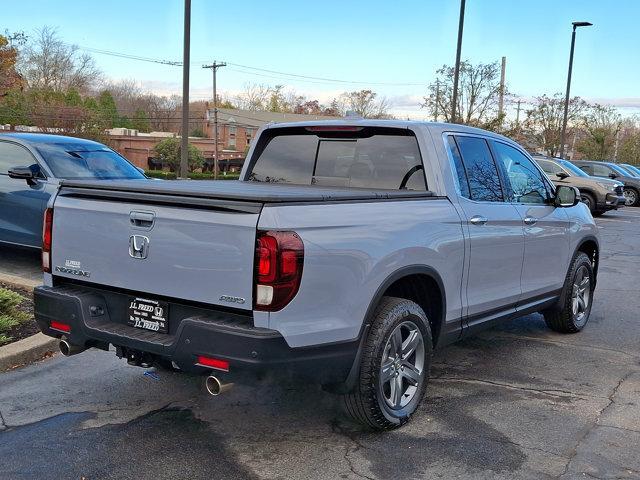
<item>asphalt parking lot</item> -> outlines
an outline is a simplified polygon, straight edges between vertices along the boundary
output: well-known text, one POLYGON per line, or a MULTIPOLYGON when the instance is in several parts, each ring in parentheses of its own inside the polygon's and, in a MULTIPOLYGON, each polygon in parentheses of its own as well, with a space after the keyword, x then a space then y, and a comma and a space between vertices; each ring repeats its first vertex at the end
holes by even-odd
POLYGON ((336 398, 315 387, 293 384, 272 384, 267 380, 255 386, 237 386, 217 398, 202 393, 201 379, 163 372, 156 379, 105 352, 91 351, 66 359, 59 355, 34 365, 0 375, 0 479, 220 478, 321 479, 404 478, 532 479, 549 478, 640 478, 640 326, 637 313, 640 306, 640 209, 627 209, 598 218, 602 245, 600 274, 591 319, 583 333, 567 336, 551 332, 537 313, 503 325, 438 352, 426 401, 408 426, 387 434, 372 434, 345 420, 336 398))

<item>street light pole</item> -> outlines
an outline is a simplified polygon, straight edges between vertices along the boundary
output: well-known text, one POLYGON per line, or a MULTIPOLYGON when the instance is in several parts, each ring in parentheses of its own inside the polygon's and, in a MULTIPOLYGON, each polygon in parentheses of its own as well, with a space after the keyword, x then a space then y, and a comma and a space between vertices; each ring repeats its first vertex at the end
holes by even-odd
POLYGON ((184 18, 183 73, 182 117, 181 153, 180 168, 180 177, 184 178, 188 178, 188 145, 189 111, 189 74, 190 52, 190 34, 191 12, 191 0, 184 0, 184 18))
POLYGON ((589 22, 572 22, 573 27, 570 51, 569 63, 565 98, 563 119, 560 142, 559 158, 564 158, 564 151, 566 131, 568 116, 568 110, 570 94, 570 89, 572 74, 572 70, 574 54, 576 31, 577 27, 590 26, 593 24, 589 22))
POLYGON ((456 59, 454 71, 454 78, 452 95, 451 116, 451 123, 456 123, 458 87, 462 42, 464 22, 465 6, 466 0, 461 0, 460 8, 458 33, 456 59))

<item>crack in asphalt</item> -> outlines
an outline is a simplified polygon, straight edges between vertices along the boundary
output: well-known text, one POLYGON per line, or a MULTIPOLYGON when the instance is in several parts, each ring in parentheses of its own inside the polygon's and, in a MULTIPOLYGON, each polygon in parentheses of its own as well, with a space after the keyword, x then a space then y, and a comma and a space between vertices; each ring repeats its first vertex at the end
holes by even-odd
MULTIPOLYGON (((571 462, 575 459, 579 448, 581 444, 596 427, 600 426, 599 421, 605 411, 615 403, 614 398, 621 386, 635 371, 628 371, 617 383, 608 397, 608 403, 599 411, 591 425, 586 430, 578 439, 569 456, 563 472, 558 478, 560 479, 568 473, 571 462)), ((632 470, 626 467, 622 467, 628 470, 632 470)))
POLYGON ((438 377, 432 377, 429 381, 437 381, 484 384, 509 389, 541 394, 557 398, 571 398, 575 399, 596 398, 607 398, 605 397, 586 395, 580 395, 570 391, 550 389, 538 389, 531 387, 527 387, 492 381, 473 378, 463 377, 447 376, 443 375, 438 377))
POLYGON ((332 422, 332 428, 333 432, 347 439, 351 442, 351 445, 345 445, 345 451, 343 457, 352 473, 358 477, 370 480, 375 480, 375 479, 357 471, 356 467, 350 456, 361 449, 367 449, 367 447, 357 440, 354 435, 343 428, 335 422, 332 422))
POLYGON ((495 333, 495 337, 501 337, 510 339, 512 338, 529 340, 544 343, 579 348, 596 351, 611 352, 620 354, 629 357, 636 362, 640 357, 631 353, 620 350, 610 348, 578 343, 571 343, 554 340, 523 335, 511 334, 505 332, 495 333))

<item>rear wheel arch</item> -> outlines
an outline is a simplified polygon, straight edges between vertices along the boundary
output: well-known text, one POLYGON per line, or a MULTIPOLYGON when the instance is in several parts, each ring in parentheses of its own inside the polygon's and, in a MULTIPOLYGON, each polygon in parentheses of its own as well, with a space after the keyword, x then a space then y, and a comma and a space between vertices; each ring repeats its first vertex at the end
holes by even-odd
POLYGON ((413 301, 421 307, 427 315, 431 330, 433 346, 435 348, 442 330, 446 313, 446 300, 444 284, 438 272, 430 266, 414 265, 400 268, 387 277, 378 288, 370 303, 365 315, 359 337, 359 347, 350 372, 343 385, 337 388, 330 387, 330 390, 340 393, 353 389, 357 381, 362 353, 362 349, 367 337, 372 319, 377 307, 385 296, 390 296, 413 301))
POLYGON ((582 240, 576 249, 572 258, 576 256, 578 252, 582 252, 586 254, 589 258, 591 262, 592 267, 594 274, 594 282, 597 278, 597 274, 599 262, 599 253, 600 251, 599 244, 596 238, 591 236, 583 238, 582 240))

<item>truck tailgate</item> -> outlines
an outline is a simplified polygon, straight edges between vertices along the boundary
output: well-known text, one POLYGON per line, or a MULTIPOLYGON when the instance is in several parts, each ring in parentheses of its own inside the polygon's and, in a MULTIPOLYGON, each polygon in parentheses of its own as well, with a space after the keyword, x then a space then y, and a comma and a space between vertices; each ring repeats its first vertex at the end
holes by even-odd
POLYGON ((53 275, 124 289, 150 296, 156 295, 250 310, 252 306, 253 286, 253 265, 256 231, 261 204, 218 201, 213 199, 191 200, 186 205, 174 198, 127 194, 123 192, 119 198, 101 198, 92 193, 62 188, 55 201, 54 208, 51 262, 53 275))

